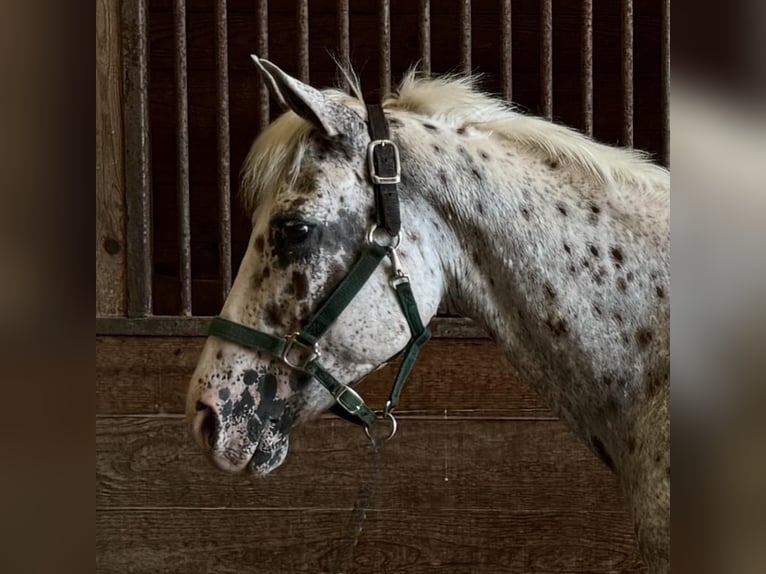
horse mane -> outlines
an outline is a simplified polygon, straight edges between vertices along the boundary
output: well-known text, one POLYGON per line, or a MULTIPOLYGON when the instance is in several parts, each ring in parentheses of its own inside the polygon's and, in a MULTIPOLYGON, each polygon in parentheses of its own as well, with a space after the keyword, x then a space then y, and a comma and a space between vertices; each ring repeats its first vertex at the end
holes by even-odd
POLYGON ((603 183, 624 183, 637 185, 649 189, 663 188, 667 186, 669 171, 651 162, 649 154, 641 151, 604 145, 572 129, 541 118, 521 113, 508 103, 481 91, 476 86, 478 76, 450 75, 430 78, 422 76, 415 70, 410 70, 404 77, 397 91, 384 101, 384 107, 393 110, 403 110, 426 116, 454 128, 472 129, 515 143, 547 160, 578 167, 603 183))
MULTIPOLYGON (((570 128, 517 111, 512 105, 477 88, 478 76, 454 75, 427 77, 413 69, 407 72, 396 91, 384 98, 383 108, 393 111, 399 110, 431 118, 434 122, 457 129, 471 129, 514 143, 547 160, 576 167, 605 184, 627 184, 637 186, 657 199, 668 199, 669 170, 653 163, 646 152, 602 144, 570 128)), ((298 175, 311 128, 310 124, 289 110, 271 124, 254 143, 244 163, 241 176, 242 199, 248 212, 253 213, 257 204, 269 191, 278 193, 278 187, 293 184, 298 175)), ((353 71, 341 69, 341 73, 349 93, 334 88, 322 90, 329 97, 364 113, 364 103, 358 78, 353 71)))

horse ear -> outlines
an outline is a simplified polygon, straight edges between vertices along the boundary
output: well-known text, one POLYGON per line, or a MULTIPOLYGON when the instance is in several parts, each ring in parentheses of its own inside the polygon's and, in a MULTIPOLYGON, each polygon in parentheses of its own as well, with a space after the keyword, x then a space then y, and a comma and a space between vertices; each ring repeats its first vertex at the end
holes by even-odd
POLYGON ((263 65, 261 64, 262 60, 256 56, 251 54, 251 57, 255 64, 259 72, 262 79, 265 83, 269 91, 277 101, 282 109, 286 111, 289 108, 273 77, 263 65))
POLYGON ((294 78, 266 59, 251 55, 254 61, 271 92, 284 108, 288 108, 311 123, 326 135, 331 136, 337 135, 338 131, 334 126, 333 118, 337 115, 337 105, 318 90, 294 78))

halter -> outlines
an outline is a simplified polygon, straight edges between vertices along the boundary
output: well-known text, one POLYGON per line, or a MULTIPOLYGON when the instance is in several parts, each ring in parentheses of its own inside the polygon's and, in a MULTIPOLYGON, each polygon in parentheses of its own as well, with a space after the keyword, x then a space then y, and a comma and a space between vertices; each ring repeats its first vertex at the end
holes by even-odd
POLYGON ((289 367, 306 373, 314 378, 332 394, 336 404, 330 409, 339 416, 362 426, 370 439, 375 442, 370 430, 379 419, 387 419, 391 425, 386 441, 393 437, 399 427, 393 413, 398 403, 402 389, 416 361, 420 348, 430 339, 431 333, 422 323, 410 283, 397 254, 401 239, 401 221, 397 185, 400 181, 401 164, 397 145, 390 139, 387 121, 380 105, 367 105, 369 131, 372 138, 367 151, 368 171, 375 191, 376 223, 370 227, 362 253, 347 275, 300 331, 287 336, 277 336, 219 317, 213 319, 209 334, 237 344, 273 355, 289 367), (386 255, 390 260, 392 273, 388 283, 394 290, 402 312, 409 326, 411 337, 403 352, 403 359, 384 409, 377 412, 371 409, 355 389, 337 380, 318 362, 321 355, 319 340, 363 287, 386 255), (376 236, 378 229, 389 235, 383 243, 376 236))

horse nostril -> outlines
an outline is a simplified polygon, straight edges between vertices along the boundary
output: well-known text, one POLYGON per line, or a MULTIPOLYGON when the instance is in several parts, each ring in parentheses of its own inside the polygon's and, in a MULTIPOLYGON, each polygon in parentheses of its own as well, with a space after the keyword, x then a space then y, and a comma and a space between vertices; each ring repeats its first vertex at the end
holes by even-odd
POLYGON ((203 403, 198 401, 196 404, 196 414, 194 419, 193 428, 194 435, 199 445, 206 450, 212 450, 217 430, 217 424, 216 417, 212 409, 207 406, 203 403))

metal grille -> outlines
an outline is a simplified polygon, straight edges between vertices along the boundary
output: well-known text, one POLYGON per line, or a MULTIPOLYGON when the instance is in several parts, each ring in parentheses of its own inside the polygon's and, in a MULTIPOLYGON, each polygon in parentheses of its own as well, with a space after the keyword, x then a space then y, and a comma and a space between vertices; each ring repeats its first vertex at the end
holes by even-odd
POLYGON ((128 312, 129 317, 174 316, 161 330, 179 330, 177 317, 214 314, 230 289, 233 270, 246 246, 247 221, 232 202, 232 166, 237 169, 249 143, 270 121, 269 95, 253 70, 244 71, 243 57, 251 51, 270 58, 306 82, 330 84, 333 53, 341 64, 354 63, 373 98, 387 92, 404 69, 417 61, 424 72, 482 71, 491 89, 542 116, 573 125, 589 135, 630 146, 638 141, 667 164, 669 147, 668 103, 669 91, 669 0, 622 1, 596 1, 564 2, 520 0, 436 2, 380 0, 351 8, 349 0, 295 0, 291 2, 216 0, 213 7, 196 0, 176 0, 154 3, 150 14, 146 0, 122 0, 123 31, 125 162, 126 171, 128 312), (215 157, 214 184, 195 186, 197 160, 215 157), (596 79, 610 64, 619 55, 618 86, 601 90, 596 79), (656 102, 646 130, 635 129, 639 98, 656 102), (213 246, 209 259, 195 264, 193 245, 197 234, 213 246), (214 203, 212 231, 210 220, 195 216, 195 200, 204 207, 214 203), (167 171, 168 157, 174 165, 171 183, 160 181, 155 171, 167 171), (173 74, 151 72, 165 60, 172 61, 173 74), (164 95, 172 93, 172 115, 160 103, 164 95), (211 105, 200 104, 215 78, 211 105), (246 105, 237 97, 241 89, 251 98, 246 105), (165 153, 170 139, 175 152, 165 153), (175 239, 169 237, 168 228, 175 228, 175 239), (615 135, 615 117, 620 131, 615 135))

